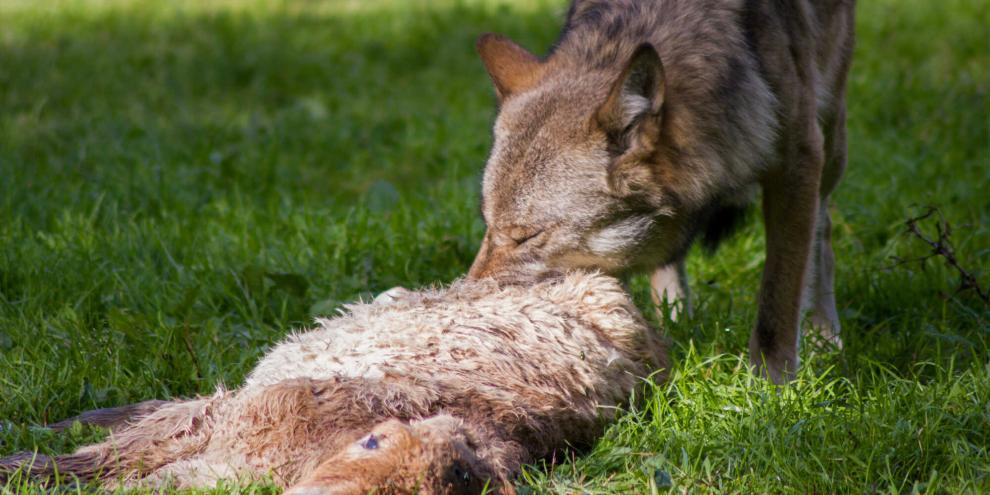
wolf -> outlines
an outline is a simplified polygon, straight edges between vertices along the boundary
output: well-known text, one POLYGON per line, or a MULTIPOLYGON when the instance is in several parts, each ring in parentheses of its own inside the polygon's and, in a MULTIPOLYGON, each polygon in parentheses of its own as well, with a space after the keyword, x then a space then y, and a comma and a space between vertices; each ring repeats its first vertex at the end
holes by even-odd
MULTIPOLYGON (((645 321, 618 279, 589 271, 529 285, 499 285, 490 280, 462 280, 445 289, 391 290, 370 303, 349 305, 340 317, 318 320, 318 327, 292 335, 265 354, 241 387, 187 400, 155 401, 85 413, 73 420, 108 427, 113 431, 107 440, 53 458, 27 453, 0 459, 0 487, 20 474, 43 480, 60 474, 98 483, 105 487, 203 489, 221 482, 253 481, 268 476, 289 495, 465 495, 483 493, 515 494, 512 481, 524 465, 566 448, 588 448, 635 390, 666 378, 665 342, 645 321)), ((74 423, 70 420, 52 425, 60 429, 74 423)))
POLYGON ((799 325, 804 309, 810 308, 812 325, 825 337, 839 344, 840 324, 836 309, 828 201, 846 166, 845 88, 854 42, 854 0, 576 0, 570 5, 563 31, 547 56, 539 58, 502 35, 481 35, 476 47, 495 87, 499 107, 491 152, 483 173, 481 203, 486 232, 469 273, 471 277, 527 278, 562 270, 593 267, 615 274, 650 272, 655 300, 687 299, 684 255, 698 238, 711 249, 729 233, 761 189, 767 253, 758 300, 758 317, 748 345, 754 370, 777 383, 790 381, 799 366, 799 325))

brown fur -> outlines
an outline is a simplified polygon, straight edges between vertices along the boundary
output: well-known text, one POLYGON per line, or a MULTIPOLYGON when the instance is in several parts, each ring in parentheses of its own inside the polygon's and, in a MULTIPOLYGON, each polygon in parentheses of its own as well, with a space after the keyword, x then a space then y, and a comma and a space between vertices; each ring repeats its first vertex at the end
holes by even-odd
POLYGON ((576 267, 593 267, 617 273, 652 269, 655 300, 687 297, 682 258, 699 235, 714 244, 761 187, 767 240, 767 255, 759 301, 759 316, 750 344, 752 363, 776 382, 786 381, 798 368, 798 328, 803 302, 812 308, 812 321, 826 336, 838 342, 839 325, 832 286, 834 260, 829 242, 828 198, 845 168, 845 80, 852 52, 854 0, 577 0, 572 4, 560 40, 542 61, 502 37, 483 36, 478 51, 498 89, 500 106, 492 152, 484 172, 482 209, 488 229, 469 275, 522 280, 576 267))

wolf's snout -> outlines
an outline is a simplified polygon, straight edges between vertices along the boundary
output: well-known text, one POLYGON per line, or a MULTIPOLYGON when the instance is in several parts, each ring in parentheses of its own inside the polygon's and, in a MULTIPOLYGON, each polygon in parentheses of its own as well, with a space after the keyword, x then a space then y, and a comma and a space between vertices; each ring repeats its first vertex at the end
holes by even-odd
POLYGON ((478 252, 466 276, 470 279, 478 279, 485 278, 490 276, 490 262, 492 246, 489 240, 490 235, 487 230, 478 252))

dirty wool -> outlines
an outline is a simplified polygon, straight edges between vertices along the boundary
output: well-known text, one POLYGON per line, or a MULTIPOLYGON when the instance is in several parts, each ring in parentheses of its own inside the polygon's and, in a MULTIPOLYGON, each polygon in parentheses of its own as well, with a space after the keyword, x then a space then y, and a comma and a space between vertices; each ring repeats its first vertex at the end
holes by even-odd
POLYGON ((314 328, 291 334, 264 356, 239 389, 219 387, 213 395, 185 400, 156 401, 84 414, 79 417, 111 428, 107 440, 52 459, 24 453, 0 461, 0 479, 18 470, 40 479, 58 472, 108 487, 195 488, 214 486, 220 480, 247 482, 267 477, 296 494, 433 493, 513 493, 512 480, 523 464, 546 457, 561 449, 588 446, 644 379, 662 380, 666 362, 662 341, 644 320, 617 279, 594 273, 575 273, 530 285, 499 285, 492 280, 459 281, 446 288, 411 291, 396 288, 370 302, 346 306, 337 318, 319 319, 314 328))

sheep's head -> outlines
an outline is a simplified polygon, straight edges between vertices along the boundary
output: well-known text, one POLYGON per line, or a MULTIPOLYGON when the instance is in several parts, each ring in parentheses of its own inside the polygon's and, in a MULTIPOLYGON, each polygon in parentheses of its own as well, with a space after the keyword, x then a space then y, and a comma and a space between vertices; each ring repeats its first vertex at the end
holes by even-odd
POLYGON ((318 466, 314 473, 287 491, 285 495, 364 495, 371 492, 380 495, 418 494, 422 495, 443 494, 481 494, 487 486, 495 488, 492 471, 478 458, 474 441, 458 419, 445 415, 440 415, 407 424, 396 420, 390 420, 378 425, 369 433, 346 447, 318 466))

